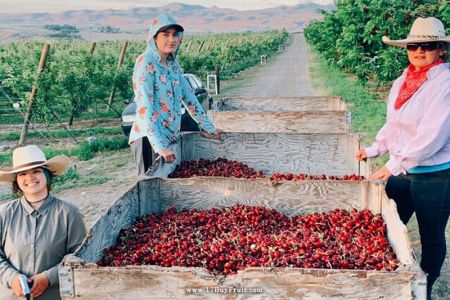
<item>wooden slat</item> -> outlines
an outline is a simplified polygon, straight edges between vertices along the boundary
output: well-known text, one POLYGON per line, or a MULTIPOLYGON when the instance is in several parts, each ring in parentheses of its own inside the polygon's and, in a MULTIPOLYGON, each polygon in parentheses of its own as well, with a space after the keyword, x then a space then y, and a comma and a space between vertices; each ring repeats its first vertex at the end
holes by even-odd
POLYGON ((387 197, 386 193, 383 192, 381 196, 382 198, 382 215, 385 221, 388 228, 388 238, 392 247, 397 255, 397 257, 402 263, 409 264, 413 263, 414 260, 412 255, 413 251, 411 245, 407 232, 407 229, 400 219, 398 214, 397 209, 395 202, 387 197))
POLYGON ((347 110, 346 106, 339 97, 314 96, 316 97, 234 97, 222 99, 215 103, 214 108, 221 111, 234 111, 238 110, 247 111, 301 111, 334 110, 347 110))
POLYGON ((139 204, 140 208, 139 215, 144 215, 154 213, 159 213, 161 212, 160 189, 160 180, 142 180, 137 183, 138 188, 139 192, 139 204))
MULTIPOLYGON (((175 155, 176 157, 175 161, 171 163, 166 163, 162 157, 158 156, 153 163, 146 175, 147 178, 156 177, 166 178, 169 174, 173 172, 178 164, 183 160, 182 149, 182 143, 180 140, 178 143, 170 145, 169 148, 175 155)), ((191 148, 186 148, 189 149, 191 148)))
POLYGON ((345 111, 305 111, 297 112, 291 111, 287 112, 273 111, 208 111, 208 115, 218 129, 219 128, 225 132, 255 132, 262 133, 266 132, 273 133, 348 133, 351 126, 347 123, 345 111))
POLYGON ((411 282, 415 282, 419 276, 416 272, 398 272, 360 271, 352 270, 333 270, 269 268, 251 268, 220 280, 209 275, 202 269, 174 267, 168 268, 153 266, 110 268, 97 268, 91 265, 84 268, 73 268, 76 299, 87 299, 381 299, 412 299, 411 282), (199 293, 193 294, 186 291, 193 288, 204 289, 199 293), (244 289, 258 291, 244 293, 244 289))
MULTIPOLYGON (((187 208, 208 209, 216 207, 229 207, 237 204, 256 205, 261 205, 275 209, 287 215, 291 216, 320 211, 328 211, 338 208, 347 209, 358 208, 363 209, 371 207, 361 207, 364 190, 361 185, 368 189, 368 182, 326 180, 320 181, 311 180, 305 181, 285 181, 274 186, 270 183, 269 179, 262 179, 252 180, 217 177, 202 177, 200 178, 178 179, 167 179, 161 181, 161 199, 163 207, 172 206, 178 209, 187 208)), ((380 199, 370 199, 370 201, 380 202, 380 199)))
MULTIPOLYGON (((190 133, 182 135, 181 150, 181 161, 205 159, 216 159, 220 157, 240 161, 268 175, 278 172, 287 173, 305 173, 313 175, 325 174, 331 175, 359 174, 359 164, 353 156, 348 156, 348 141, 354 139, 358 140, 357 136, 345 134, 318 134, 254 133, 223 133, 223 141, 203 137, 198 133, 190 133)), ((167 177, 168 173, 158 171, 158 177, 167 177)))
POLYGON ((103 249, 114 244, 121 229, 131 226, 134 222, 135 218, 139 215, 140 210, 138 188, 135 186, 116 201, 114 203, 108 210, 94 225, 89 231, 88 236, 83 243, 81 247, 77 250, 75 254, 90 262, 94 262, 101 258, 103 249))

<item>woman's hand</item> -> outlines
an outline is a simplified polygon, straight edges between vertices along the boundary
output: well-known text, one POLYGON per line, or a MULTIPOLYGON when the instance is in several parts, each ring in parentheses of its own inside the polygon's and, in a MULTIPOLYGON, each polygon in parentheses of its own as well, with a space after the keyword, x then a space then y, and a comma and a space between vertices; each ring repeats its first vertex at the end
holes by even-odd
POLYGON ((205 132, 201 132, 201 135, 208 138, 213 138, 221 141, 222 140, 221 135, 222 131, 219 129, 218 128, 215 132, 211 133, 205 132))
POLYGON ((42 273, 32 276, 30 279, 34 281, 33 285, 31 288, 30 293, 31 291, 31 296, 35 298, 40 296, 48 287, 50 283, 46 275, 42 273))
POLYGON ((392 176, 392 173, 388 170, 386 166, 383 167, 371 175, 370 175, 368 179, 377 179, 388 180, 389 177, 392 176))
POLYGON ((24 295, 20 282, 20 276, 23 276, 21 275, 16 275, 12 280, 11 284, 11 288, 15 295, 19 297, 24 297, 24 295))
POLYGON ((364 149, 360 149, 360 151, 359 149, 356 155, 356 158, 358 161, 367 160, 367 154, 365 150, 364 149))
POLYGON ((168 148, 163 150, 162 150, 157 153, 162 156, 165 162, 170 163, 172 163, 176 158, 175 153, 174 153, 168 148))

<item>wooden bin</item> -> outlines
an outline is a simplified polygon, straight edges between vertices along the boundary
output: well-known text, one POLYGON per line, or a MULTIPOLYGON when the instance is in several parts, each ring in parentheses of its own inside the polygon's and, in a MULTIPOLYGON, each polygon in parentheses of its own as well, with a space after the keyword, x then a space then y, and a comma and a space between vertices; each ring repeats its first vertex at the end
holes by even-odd
POLYGON ((224 111, 281 111, 285 112, 292 111, 292 112, 299 111, 348 111, 348 108, 345 102, 344 103, 340 97, 316 96, 310 96, 306 97, 234 97, 224 98, 217 101, 214 101, 213 110, 224 111))
POLYGON ((242 179, 217 178, 167 179, 152 178, 139 183, 114 203, 105 215, 96 222, 89 235, 75 254, 67 256, 63 261, 59 270, 62 299, 255 299, 426 299, 426 279, 414 259, 406 229, 398 216, 394 202, 386 197, 382 186, 376 183, 340 181, 312 181, 286 182, 277 186, 270 185, 267 179, 246 180, 242 179), (228 277, 215 277, 202 268, 143 266, 111 267, 99 267, 94 263, 101 258, 103 249, 114 244, 121 229, 132 225, 134 219, 138 216, 163 211, 169 204, 180 210, 184 207, 202 209, 231 206, 237 203, 251 205, 264 205, 289 215, 320 210, 324 211, 339 208, 349 208, 369 209, 375 213, 381 213, 386 222, 389 241, 402 265, 393 272, 381 271, 283 268, 250 268, 228 277), (192 288, 198 289, 194 294, 192 288))
POLYGON ((303 173, 313 175, 341 175, 354 174, 367 176, 370 172, 370 167, 368 163, 356 161, 355 155, 360 146, 360 136, 349 134, 297 134, 275 133, 223 133, 223 141, 204 137, 199 133, 184 133, 179 142, 171 146, 172 151, 176 154, 176 161, 171 164, 163 163, 158 159, 148 176, 166 178, 181 161, 190 160, 225 158, 242 162, 268 175, 275 173, 303 173))
POLYGON ((208 111, 209 118, 213 121, 216 126, 225 132, 262 132, 285 133, 348 133, 350 130, 351 114, 347 111, 347 107, 340 98, 334 97, 283 97, 281 98, 232 98, 222 99, 213 106, 213 109, 208 111))

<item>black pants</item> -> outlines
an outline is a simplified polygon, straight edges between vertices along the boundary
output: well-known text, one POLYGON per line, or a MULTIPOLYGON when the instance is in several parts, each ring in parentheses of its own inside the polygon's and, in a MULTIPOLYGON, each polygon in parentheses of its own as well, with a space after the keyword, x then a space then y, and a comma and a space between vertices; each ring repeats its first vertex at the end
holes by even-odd
POLYGON ((418 223, 422 249, 421 267, 427 274, 427 291, 430 296, 432 286, 438 277, 446 255, 446 248, 445 229, 450 213, 450 169, 428 173, 391 176, 387 182, 386 189, 387 196, 396 202, 399 215, 403 223, 406 225, 415 211, 418 223))
POLYGON ((133 142, 130 146, 132 151, 134 155, 138 178, 143 177, 151 166, 156 156, 152 149, 151 145, 147 137, 142 137, 133 142))

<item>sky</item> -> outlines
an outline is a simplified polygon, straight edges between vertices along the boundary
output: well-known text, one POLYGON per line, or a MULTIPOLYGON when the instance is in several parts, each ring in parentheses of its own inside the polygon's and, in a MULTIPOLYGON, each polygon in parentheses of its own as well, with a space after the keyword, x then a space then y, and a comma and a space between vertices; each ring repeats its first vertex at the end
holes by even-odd
POLYGON ((149 1, 143 0, 36 0, 32 1, 18 0, 0 0, 0 13, 17 13, 56 12, 71 10, 90 9, 94 10, 109 9, 128 9, 136 7, 150 7, 163 6, 173 2, 195 5, 200 5, 208 7, 217 6, 223 8, 230 8, 240 10, 260 9, 283 5, 295 5, 307 2, 311 2, 324 5, 333 3, 333 0, 153 0, 149 1))

